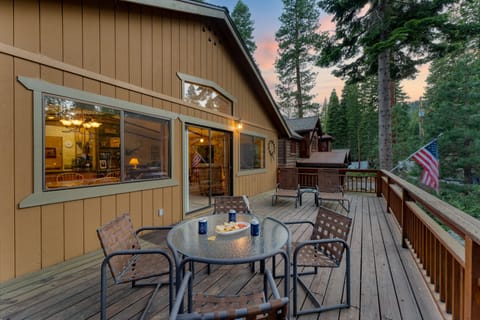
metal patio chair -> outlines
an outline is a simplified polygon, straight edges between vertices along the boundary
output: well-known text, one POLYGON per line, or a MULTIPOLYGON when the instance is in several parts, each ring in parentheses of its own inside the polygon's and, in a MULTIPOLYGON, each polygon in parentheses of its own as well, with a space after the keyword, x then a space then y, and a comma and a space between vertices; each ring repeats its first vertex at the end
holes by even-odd
POLYGON ((282 167, 278 168, 277 175, 277 184, 273 195, 272 196, 272 207, 277 203, 279 197, 289 198, 293 198, 295 201, 295 207, 299 206, 300 200, 300 186, 296 167, 282 167))
POLYGON ((291 259, 293 266, 293 312, 294 316, 313 313, 318 313, 330 310, 350 307, 350 250, 346 241, 352 224, 352 219, 329 209, 324 207, 319 207, 318 213, 315 222, 307 221, 291 221, 283 222, 287 225, 310 224, 313 229, 308 241, 292 241, 291 253, 292 255, 291 259), (346 302, 328 306, 322 306, 320 302, 314 294, 301 278, 301 276, 306 275, 316 274, 319 268, 325 267, 330 268, 336 268, 340 266, 344 252, 346 257, 345 261, 346 265, 345 277, 346 287, 346 302), (316 307, 311 309, 298 310, 298 287, 299 283, 303 287, 309 297, 316 307), (299 272, 299 268, 305 267, 312 267, 313 269, 309 269, 299 272))
POLYGON ((244 214, 251 214, 252 212, 249 203, 248 197, 244 195, 240 196, 218 196, 214 197, 214 210, 213 214, 219 214, 224 213, 224 214, 228 213, 230 209, 234 209, 237 213, 244 214))
POLYGON ((322 201, 337 201, 348 213, 350 210, 350 200, 345 197, 344 191, 342 185, 343 176, 337 173, 327 172, 319 170, 318 175, 318 200, 321 206, 322 201))
POLYGON ((107 267, 110 269, 114 283, 118 284, 131 282, 132 287, 143 286, 151 286, 155 287, 142 314, 141 319, 145 317, 152 303, 155 296, 162 286, 168 285, 169 289, 169 303, 170 309, 173 304, 173 286, 174 262, 165 243, 164 249, 142 249, 137 235, 141 232, 147 230, 164 231, 168 231, 171 227, 142 227, 135 232, 129 214, 124 214, 97 229, 97 234, 101 244, 105 257, 101 266, 101 319, 106 319, 107 267), (154 282, 146 282, 138 283, 138 281, 154 277, 159 277, 158 281, 154 282), (167 276, 167 280, 163 279, 167 276))
POLYGON ((264 286, 263 291, 245 294, 246 295, 208 295, 204 293, 193 293, 193 277, 190 271, 186 272, 178 289, 175 302, 170 315, 170 320, 197 320, 220 319, 224 320, 243 319, 249 320, 266 319, 287 319, 289 298, 287 297, 281 297, 275 282, 270 271, 266 270, 264 273, 264 286), (268 286, 272 292, 272 299, 268 300, 265 298, 269 296, 268 286), (183 309, 185 296, 187 308, 185 314, 183 309))

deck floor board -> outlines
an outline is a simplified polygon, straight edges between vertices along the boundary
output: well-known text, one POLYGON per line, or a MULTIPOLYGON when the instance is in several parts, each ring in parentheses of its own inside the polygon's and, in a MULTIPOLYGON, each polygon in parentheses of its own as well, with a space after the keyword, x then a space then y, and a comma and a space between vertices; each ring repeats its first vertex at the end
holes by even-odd
MULTIPOLYGON (((348 241, 351 247, 351 308, 329 311, 324 313, 301 316, 300 319, 333 319, 337 320, 356 319, 441 319, 442 315, 423 278, 410 251, 401 247, 399 229, 392 215, 387 213, 383 199, 367 194, 348 194, 351 204, 350 215, 354 220, 348 241)), ((104 255, 100 250, 28 275, 0 284, 0 319, 99 319, 100 299, 100 265, 104 255)), ((212 272, 208 276, 205 264, 196 264, 195 289, 212 293, 233 294, 258 288, 262 283, 258 262, 253 274, 247 266, 212 266, 212 272)), ((271 192, 251 197, 250 202, 255 214, 262 216, 272 216, 282 221, 305 220, 314 221, 317 211, 311 194, 304 194, 302 206, 295 208, 293 199, 280 198, 275 206, 271 205, 271 192)), ((132 288, 127 284, 114 286, 110 277, 107 297, 109 319, 137 319, 148 300, 150 288, 132 288)), ((338 269, 322 269, 318 274, 304 277, 310 287, 325 304, 335 304, 346 299, 344 280, 345 261, 338 269)), ((167 289, 161 289, 149 314, 150 319, 166 319, 168 315, 167 289)), ((293 239, 306 239, 311 231, 305 226, 291 226, 293 239)), ((313 306, 300 286, 298 304, 301 308, 313 306)), ((324 202, 325 206, 346 214, 336 202, 324 202)), ((277 273, 283 272, 281 259, 277 259, 277 273)), ((280 278, 276 281, 281 291, 284 280, 280 278)), ((272 259, 266 262, 266 268, 271 268, 272 259)))

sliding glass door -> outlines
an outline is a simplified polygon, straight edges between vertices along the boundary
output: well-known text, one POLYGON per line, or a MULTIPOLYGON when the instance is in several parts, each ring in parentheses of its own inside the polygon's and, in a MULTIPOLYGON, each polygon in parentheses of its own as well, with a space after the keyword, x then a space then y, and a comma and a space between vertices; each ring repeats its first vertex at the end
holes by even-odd
POLYGON ((189 125, 186 128, 186 133, 188 137, 188 154, 186 168, 188 168, 188 198, 186 212, 192 212, 210 206, 213 202, 213 197, 219 195, 230 195, 232 191, 232 163, 231 159, 232 147, 232 134, 227 132, 205 127, 189 125))

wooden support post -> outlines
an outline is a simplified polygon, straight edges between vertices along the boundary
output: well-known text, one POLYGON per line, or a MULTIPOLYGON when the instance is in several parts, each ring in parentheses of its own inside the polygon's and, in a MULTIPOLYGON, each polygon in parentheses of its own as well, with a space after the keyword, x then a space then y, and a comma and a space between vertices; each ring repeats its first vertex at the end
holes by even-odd
POLYGON ((391 184, 390 177, 387 177, 386 198, 387 205, 386 208, 386 213, 389 213, 391 201, 391 184))
POLYGON ((402 200, 401 217, 401 221, 399 221, 399 223, 401 227, 402 237, 401 242, 402 240, 402 247, 407 249, 407 245, 406 240, 408 237, 409 218, 408 216, 409 210, 407 206, 407 201, 411 201, 407 191, 404 189, 402 189, 402 200))
POLYGON ((480 288, 479 284, 480 276, 480 245, 472 240, 469 236, 465 236, 465 285, 464 289, 465 294, 464 313, 464 319, 471 320, 480 319, 480 288))
POLYGON ((377 196, 377 197, 381 197, 382 193, 382 179, 381 170, 377 170, 376 175, 376 184, 375 188, 377 196))

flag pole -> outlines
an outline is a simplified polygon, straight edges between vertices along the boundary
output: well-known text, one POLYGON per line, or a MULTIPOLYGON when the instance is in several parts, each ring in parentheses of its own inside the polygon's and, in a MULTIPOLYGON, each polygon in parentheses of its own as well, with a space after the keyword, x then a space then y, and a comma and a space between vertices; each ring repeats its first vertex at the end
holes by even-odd
MULTIPOLYGON (((406 161, 408 160, 420 150, 433 142, 433 141, 438 139, 443 133, 438 134, 436 137, 431 140, 426 144, 419 148, 414 152, 402 161, 406 161)), ((400 166, 400 164, 396 164, 398 165, 394 167, 394 168, 389 171, 392 172, 400 166)))

